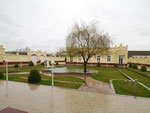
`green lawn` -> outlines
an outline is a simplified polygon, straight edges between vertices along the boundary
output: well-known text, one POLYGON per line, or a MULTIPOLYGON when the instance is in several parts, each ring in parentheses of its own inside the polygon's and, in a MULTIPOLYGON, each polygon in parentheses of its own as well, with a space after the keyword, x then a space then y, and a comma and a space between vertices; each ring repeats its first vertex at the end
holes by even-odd
POLYGON ((145 72, 143 72, 139 69, 135 69, 129 68, 128 69, 141 73, 146 75, 150 77, 150 72, 149 71, 145 72))
MULTIPOLYGON (((17 68, 11 67, 8 68, 8 71, 14 71, 25 72, 29 72, 33 69, 42 70, 40 69, 45 69, 47 67, 39 65, 38 65, 36 66, 25 66, 17 68), (23 69, 26 68, 28 69, 23 69)), ((0 71, 6 71, 6 68, 2 68, 1 66, 0 71)))
POLYGON ((150 87, 150 78, 148 78, 146 77, 131 71, 126 69, 120 69, 120 70, 129 76, 134 79, 136 79, 140 82, 149 87, 150 87))
MULTIPOLYGON (((66 81, 74 82, 85 83, 85 81, 77 77, 69 76, 54 76, 54 78, 55 80, 66 81)), ((9 74, 9 76, 16 77, 28 77, 28 74, 9 74)), ((44 79, 51 80, 51 76, 46 76, 42 74, 41 73, 41 78, 44 79)))
POLYGON ((136 96, 146 97, 150 97, 150 91, 149 91, 142 86, 138 84, 136 88, 136 93, 134 93, 134 82, 131 82, 131 86, 129 86, 129 83, 122 80, 114 80, 113 83, 116 93, 119 94, 129 95, 136 96))
POLYGON ((97 70, 99 70, 98 74, 92 76, 92 78, 103 82, 110 83, 108 82, 112 79, 128 79, 116 70, 117 69, 111 68, 100 68, 97 70))
MULTIPOLYGON (((127 80, 127 78, 119 72, 115 69, 117 68, 98 67, 94 67, 88 66, 88 69, 98 70, 98 73, 95 75, 91 76, 92 78, 102 82, 109 83, 110 80, 113 79, 123 79, 121 80, 117 80, 113 81, 113 84, 117 94, 131 95, 135 95, 133 89, 133 83, 131 84, 131 88, 129 88, 128 83, 126 83, 122 80, 127 80)), ((83 84, 86 83, 85 81, 77 77, 69 76, 54 76, 54 80, 57 80, 54 82, 55 86, 60 87, 71 88, 78 89, 81 85, 82 84, 66 83, 68 82, 72 82, 83 83, 83 84), (65 83, 61 81, 68 81, 66 82, 65 83), (59 81, 61 82, 58 82, 59 81)), ((122 71, 134 79, 139 79, 137 80, 148 86, 150 86, 150 79, 141 75, 126 69, 118 68, 122 71)), ((9 80, 12 81, 28 83, 27 80, 28 74, 16 74, 13 73, 9 74, 9 80), (21 78, 21 77, 25 77, 26 78, 21 78)), ((138 90, 136 96, 149 97, 150 97, 150 92, 146 89, 140 85, 137 86, 138 90)), ((45 85, 51 86, 51 78, 50 76, 46 76, 42 74, 41 75, 42 79, 40 83, 38 84, 45 85)), ((30 69, 22 69, 21 72, 30 72, 30 70, 35 69, 41 70, 42 69, 47 67, 42 66, 38 67, 36 66, 30 69)), ((83 66, 67 66, 68 68, 75 69, 83 69, 83 66)), ((5 77, 1 78, 4 80, 5 80, 5 77)), ((148 71, 147 73, 149 73, 148 71)))
MULTIPOLYGON (((85 81, 77 77, 67 76, 63 76, 59 77, 54 77, 54 80, 58 80, 54 82, 56 84, 54 85, 60 87, 71 88, 78 89, 81 85, 86 83, 85 81), (66 82, 72 82, 80 83, 82 84, 69 83, 66 82), (67 81, 65 82, 67 83, 61 82, 62 81, 67 81)), ((13 75, 9 75, 9 81, 13 81, 20 82, 28 83, 27 78, 28 80, 27 76, 28 78, 28 74, 11 74, 13 75), (25 78, 20 78, 23 77, 25 78)), ((42 85, 51 85, 51 78, 50 76, 46 76, 41 74, 42 79, 40 83, 42 85)), ((0 78, 3 80, 5 80, 5 77, 2 77, 4 78, 0 78)))
POLYGON ((82 85, 80 84, 67 83, 55 82, 55 84, 54 82, 55 86, 60 87, 70 88, 77 89, 82 85))
POLYGON ((55 80, 65 81, 74 82, 82 83, 86 83, 84 80, 77 77, 69 76, 57 76, 59 77, 54 77, 55 80))
POLYGON ((31 65, 31 68, 25 69, 21 69, 20 72, 29 72, 34 69, 37 69, 39 72, 42 68, 43 69, 47 68, 44 66, 40 66, 38 67, 34 66, 32 67, 31 65))
MULTIPOLYGON (((17 71, 18 69, 10 67, 7 69, 10 71, 17 71)), ((0 67, 0 71, 6 71, 6 68, 4 68, 0 67)))

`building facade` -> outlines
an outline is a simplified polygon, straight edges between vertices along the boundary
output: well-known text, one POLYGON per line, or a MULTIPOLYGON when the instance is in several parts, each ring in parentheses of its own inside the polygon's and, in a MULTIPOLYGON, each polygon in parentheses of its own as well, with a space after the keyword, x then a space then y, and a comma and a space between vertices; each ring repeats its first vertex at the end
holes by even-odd
POLYGON ((150 51, 128 51, 128 63, 134 63, 140 65, 144 65, 150 67, 150 51))
MULTIPOLYGON (((100 53, 96 55, 89 59, 88 64, 92 65, 96 65, 98 62, 102 65, 106 65, 107 66, 112 65, 112 66, 116 64, 123 66, 127 66, 129 62, 130 63, 134 63, 140 65, 138 66, 144 65, 150 67, 150 51, 128 51, 128 46, 123 46, 122 44, 118 46, 113 47, 115 48, 110 48, 107 54, 104 55, 100 54, 100 53)), ((40 52, 30 51, 30 50, 26 52, 5 52, 5 48, 1 45, 0 46, 0 66, 5 66, 5 61, 7 60, 9 65, 19 64, 22 65, 27 65, 32 61, 35 65, 44 62, 49 61, 53 61, 61 63, 71 64, 78 65, 83 64, 83 60, 81 56, 71 57, 62 55, 64 56, 52 56, 44 52, 40 52)))
MULTIPOLYGON (((128 46, 123 46, 121 43, 121 45, 117 47, 117 46, 113 48, 111 48, 109 49, 107 54, 105 55, 100 54, 100 53, 94 56, 89 59, 88 64, 89 64, 93 65, 98 63, 98 62, 102 65, 113 65, 117 64, 122 65, 127 65, 128 63, 128 46)), ((81 56, 77 56, 73 58, 71 57, 67 57, 67 64, 83 64, 83 60, 81 56)))
MULTIPOLYGON (((122 66, 126 66, 130 63, 134 63, 140 66, 143 65, 148 66, 146 67, 150 67, 150 51, 128 51, 128 46, 123 46, 121 43, 120 45, 113 48, 110 48, 107 54, 108 55, 101 55, 100 53, 96 55, 89 59, 88 64, 92 65, 96 65, 98 62, 102 65, 106 65, 106 66, 110 65, 114 65, 116 64, 122 66)), ((81 56, 77 56, 73 58, 68 56, 67 58, 67 62, 65 63, 70 64, 74 64, 78 65, 79 64, 83 64, 83 60, 81 56)))
POLYGON ((39 64, 43 62, 46 62, 47 60, 49 61, 53 61, 61 63, 64 63, 65 62, 65 58, 63 57, 59 57, 49 56, 47 53, 43 52, 39 52, 31 51, 30 50, 26 52, 17 52, 13 51, 9 52, 5 52, 5 48, 1 45, 0 46, 0 66, 5 66, 6 59, 8 63, 10 65, 18 64, 23 65, 28 65, 30 61, 31 62, 32 61, 35 65, 39 64))

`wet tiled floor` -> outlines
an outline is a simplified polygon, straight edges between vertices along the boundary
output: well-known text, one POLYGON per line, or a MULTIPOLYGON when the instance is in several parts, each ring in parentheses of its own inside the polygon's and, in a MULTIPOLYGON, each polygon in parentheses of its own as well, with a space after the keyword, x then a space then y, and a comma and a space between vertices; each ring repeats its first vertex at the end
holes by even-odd
POLYGON ((142 97, 135 98, 131 96, 113 95, 87 92, 76 90, 72 90, 54 87, 55 88, 51 88, 51 86, 34 85, 23 83, 13 82, 9 82, 7 85, 5 81, 0 81, 0 109, 2 109, 7 107, 11 107, 17 109, 24 110, 22 111, 27 111, 30 113, 149 113, 150 111, 150 99, 148 98, 140 98, 142 97))
POLYGON ((92 77, 87 77, 86 80, 87 85, 86 83, 86 85, 82 85, 79 89, 79 90, 84 91, 94 92, 106 94, 115 94, 115 93, 114 89, 111 89, 109 84, 107 83, 101 82, 91 78, 92 77))

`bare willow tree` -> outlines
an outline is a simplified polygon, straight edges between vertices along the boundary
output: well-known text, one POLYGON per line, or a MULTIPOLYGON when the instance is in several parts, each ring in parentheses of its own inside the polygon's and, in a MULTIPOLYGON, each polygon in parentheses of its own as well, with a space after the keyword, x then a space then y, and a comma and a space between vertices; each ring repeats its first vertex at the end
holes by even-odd
POLYGON ((71 31, 68 35, 66 39, 66 45, 67 55, 71 57, 81 56, 83 58, 84 64, 84 71, 86 74, 87 70, 87 64, 90 58, 95 55, 98 54, 107 54, 107 52, 110 47, 110 43, 111 41, 109 36, 103 32, 99 31, 98 27, 96 22, 92 22, 89 24, 83 23, 82 22, 80 26, 78 23, 76 23, 74 24, 71 31))

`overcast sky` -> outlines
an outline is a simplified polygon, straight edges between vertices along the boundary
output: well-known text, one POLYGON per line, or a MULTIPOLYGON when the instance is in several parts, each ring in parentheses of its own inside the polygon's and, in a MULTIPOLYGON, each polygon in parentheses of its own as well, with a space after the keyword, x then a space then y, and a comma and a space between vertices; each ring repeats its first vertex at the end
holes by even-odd
POLYGON ((0 45, 4 45, 7 50, 14 50, 27 47, 31 48, 33 50, 40 50, 49 52, 53 52, 65 46, 65 39, 71 27, 74 22, 81 22, 83 21, 88 23, 93 20, 99 22, 99 27, 109 34, 112 38, 114 42, 114 45, 118 45, 121 43, 129 46, 129 50, 150 50, 150 0, 0 0, 0 45))

